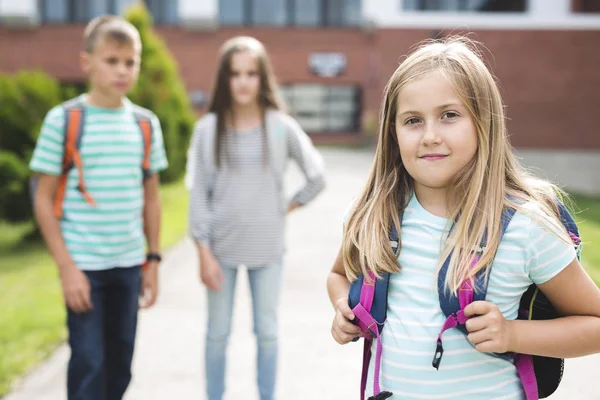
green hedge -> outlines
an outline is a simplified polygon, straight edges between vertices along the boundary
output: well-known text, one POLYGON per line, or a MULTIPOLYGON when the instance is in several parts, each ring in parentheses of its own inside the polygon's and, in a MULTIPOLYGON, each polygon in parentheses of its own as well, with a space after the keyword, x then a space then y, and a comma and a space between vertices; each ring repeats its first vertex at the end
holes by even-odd
POLYGON ((44 116, 53 106, 61 102, 64 91, 56 81, 42 71, 24 71, 13 75, 0 74, 0 219, 12 222, 29 220, 32 216, 27 183, 29 174, 28 166, 44 116))
POLYGON ((168 50, 165 44, 152 30, 152 18, 145 5, 141 2, 128 9, 125 18, 137 28, 140 33, 142 44, 141 70, 138 82, 130 97, 133 102, 154 112, 160 120, 169 164, 169 168, 161 174, 162 181, 167 182, 179 179, 185 171, 186 153, 194 122, 196 118, 188 96, 179 74, 176 62, 168 50))

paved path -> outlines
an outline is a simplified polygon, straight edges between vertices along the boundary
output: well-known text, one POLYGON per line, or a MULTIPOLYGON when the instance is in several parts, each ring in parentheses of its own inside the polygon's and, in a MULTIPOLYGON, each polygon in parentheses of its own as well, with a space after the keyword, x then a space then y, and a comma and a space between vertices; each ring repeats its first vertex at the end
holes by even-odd
MULTIPOLYGON (((279 388, 279 399, 292 400, 317 399, 357 399, 361 361, 361 344, 338 346, 331 337, 329 330, 333 313, 326 294, 325 279, 341 241, 341 223, 344 210, 364 182, 371 162, 371 153, 328 149, 324 151, 329 171, 329 180, 327 190, 312 205, 289 216, 285 278, 281 309, 281 354, 279 388)), ((125 400, 173 400, 204 399, 203 366, 203 343, 205 319, 205 290, 199 285, 196 256, 191 243, 185 240, 170 251, 161 268, 161 294, 159 303, 152 309, 141 314, 134 366, 134 378, 125 400)), ((225 400, 257 400, 255 385, 255 347, 252 334, 250 301, 247 278, 243 273, 238 282, 228 370, 228 392, 225 400)), ((62 346, 52 358, 27 376, 5 400, 65 400, 65 371, 68 349, 62 346)), ((551 400, 587 400, 600 399, 600 392, 596 381, 600 365, 600 355, 567 361, 565 381, 551 400)), ((300 183, 296 169, 290 172, 292 183, 300 183)))

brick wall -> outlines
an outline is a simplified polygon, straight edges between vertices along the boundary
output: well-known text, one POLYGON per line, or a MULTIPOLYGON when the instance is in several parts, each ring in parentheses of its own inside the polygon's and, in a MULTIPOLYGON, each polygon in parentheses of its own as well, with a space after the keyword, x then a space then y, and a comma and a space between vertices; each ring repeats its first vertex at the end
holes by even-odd
MULTIPOLYGON (((513 144, 519 147, 589 149, 600 149, 600 135, 594 118, 600 106, 600 31, 534 31, 481 30, 473 33, 472 37, 483 42, 494 56, 487 60, 500 81, 509 117, 508 125, 513 144)), ((432 36, 433 31, 427 30, 379 29, 370 33, 354 29, 221 29, 216 32, 197 32, 168 27, 158 29, 176 58, 188 89, 209 91, 212 86, 217 60, 217 50, 226 39, 239 34, 249 34, 261 40, 268 49, 278 77, 282 84, 306 82, 339 83, 354 83, 363 87, 363 111, 378 112, 384 85, 404 54, 418 41, 432 36), (317 78, 308 69, 308 55, 315 51, 342 52, 347 56, 348 64, 345 73, 335 78, 317 78)), ((81 81, 83 76, 79 68, 78 57, 83 26, 79 25, 47 26, 31 30, 6 30, 0 26, 0 71, 11 72, 21 68, 40 67, 63 81, 81 81)))

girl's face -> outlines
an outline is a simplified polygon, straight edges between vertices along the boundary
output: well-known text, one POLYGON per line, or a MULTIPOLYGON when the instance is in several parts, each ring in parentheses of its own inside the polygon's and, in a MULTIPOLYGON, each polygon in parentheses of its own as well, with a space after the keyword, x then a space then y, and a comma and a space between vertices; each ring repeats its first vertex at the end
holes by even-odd
POLYGON ((414 180, 415 190, 427 188, 432 189, 446 189, 459 172, 472 160, 476 153, 478 141, 476 127, 466 107, 456 94, 448 80, 438 73, 432 72, 421 78, 406 85, 399 94, 397 112, 395 119, 395 129, 402 161, 407 171, 414 180))
POLYGON ((260 79, 258 61, 249 51, 243 51, 232 54, 231 63, 230 90, 232 95, 234 104, 244 106, 257 102, 260 89, 260 79))

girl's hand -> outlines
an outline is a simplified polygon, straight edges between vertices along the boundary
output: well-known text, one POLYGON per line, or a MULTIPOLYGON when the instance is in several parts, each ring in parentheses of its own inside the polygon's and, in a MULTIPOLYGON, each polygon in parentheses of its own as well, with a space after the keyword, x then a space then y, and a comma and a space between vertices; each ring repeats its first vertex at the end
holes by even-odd
POLYGON ((506 320, 503 315, 495 304, 485 301, 476 301, 468 305, 464 310, 465 316, 470 318, 466 323, 466 327, 469 333, 467 338, 475 347, 479 352, 488 352, 503 353, 511 351, 514 336, 511 322, 506 320))
POLYGON ((290 203, 288 206, 287 213, 289 213, 299 208, 300 206, 299 204, 295 203, 290 203))
POLYGON ((348 304, 348 301, 345 297, 337 300, 335 305, 336 309, 336 314, 333 320, 331 331, 333 337, 339 344, 345 344, 351 341, 356 337, 360 335, 361 331, 359 327, 349 322, 355 318, 355 317, 348 304))
POLYGON ((222 285, 224 280, 220 265, 216 258, 210 254, 201 254, 200 259, 200 275, 202 283, 210 290, 215 291, 219 291, 222 285))

